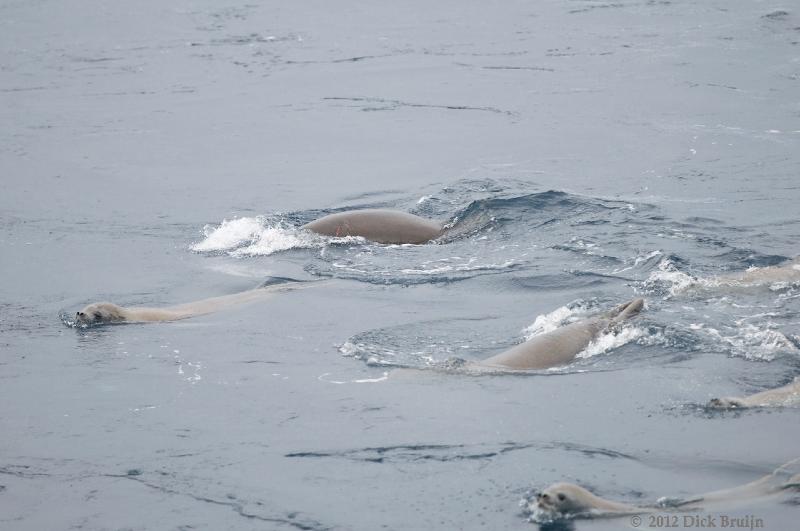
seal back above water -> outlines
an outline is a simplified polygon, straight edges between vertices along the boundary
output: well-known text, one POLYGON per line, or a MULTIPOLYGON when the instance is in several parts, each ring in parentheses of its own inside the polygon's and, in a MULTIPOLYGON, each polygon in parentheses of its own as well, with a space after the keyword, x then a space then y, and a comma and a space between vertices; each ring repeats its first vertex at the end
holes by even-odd
POLYGON ((611 326, 638 315, 644 305, 643 299, 637 298, 615 308, 609 312, 561 327, 551 332, 539 335, 506 351, 473 365, 473 367, 484 367, 489 369, 526 370, 544 369, 569 363, 601 333, 611 326))
POLYGON ((302 226, 302 228, 324 235, 336 237, 358 236, 377 243, 388 244, 422 244, 437 238, 443 234, 443 224, 405 212, 383 209, 365 209, 336 213, 328 215, 302 226))

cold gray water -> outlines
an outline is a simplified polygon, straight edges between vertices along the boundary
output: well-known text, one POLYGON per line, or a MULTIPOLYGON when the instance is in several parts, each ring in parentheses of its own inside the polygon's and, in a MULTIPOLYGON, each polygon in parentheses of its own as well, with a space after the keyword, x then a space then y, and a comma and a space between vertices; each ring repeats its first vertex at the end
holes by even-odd
MULTIPOLYGON (((719 285, 718 276, 778 264, 800 253, 800 9, 794 2, 726 1, 354 2, 62 2, 0 1, 0 520, 1 529, 301 529, 305 530, 542 529, 605 530, 631 526, 631 519, 580 519, 539 524, 519 502, 557 480, 577 483, 606 498, 639 505, 748 483, 800 455, 800 408, 713 412, 702 407, 711 397, 748 394, 785 384, 800 373, 800 282, 778 281, 752 286, 719 285), (486 358, 525 339, 639 296, 647 300, 641 316, 597 340, 569 366, 522 375, 468 375, 457 365, 486 358), (66 326, 80 307, 102 299, 129 306, 167 306, 255 288, 274 277, 323 281, 228 310, 181 321, 78 328, 66 326), (425 246, 389 245, 316 236, 296 228, 326 213, 365 207, 394 208, 450 223, 447 237, 425 246)), ((761 518, 766 529, 793 529, 800 514, 796 494, 737 503, 723 515, 761 518)))

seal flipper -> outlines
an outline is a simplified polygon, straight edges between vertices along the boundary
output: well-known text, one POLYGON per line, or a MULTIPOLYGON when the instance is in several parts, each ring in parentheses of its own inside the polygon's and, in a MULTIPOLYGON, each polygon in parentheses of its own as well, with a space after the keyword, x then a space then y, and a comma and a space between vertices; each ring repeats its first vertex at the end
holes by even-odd
POLYGON ((691 509, 696 510, 700 508, 699 504, 705 499, 701 496, 684 500, 676 498, 662 497, 657 500, 655 507, 661 509, 691 509))
POLYGON ((795 458, 777 468, 773 473, 773 475, 784 474, 792 476, 787 481, 782 484, 780 488, 783 490, 791 489, 800 490, 800 473, 798 473, 798 469, 800 469, 800 458, 795 458))
POLYGON ((615 308, 606 315, 607 318, 611 319, 612 323, 619 323, 635 316, 644 308, 644 299, 640 298, 636 298, 615 308))
POLYGON ((287 277, 270 277, 258 286, 259 289, 281 284, 298 283, 307 282, 309 281, 300 280, 287 277))

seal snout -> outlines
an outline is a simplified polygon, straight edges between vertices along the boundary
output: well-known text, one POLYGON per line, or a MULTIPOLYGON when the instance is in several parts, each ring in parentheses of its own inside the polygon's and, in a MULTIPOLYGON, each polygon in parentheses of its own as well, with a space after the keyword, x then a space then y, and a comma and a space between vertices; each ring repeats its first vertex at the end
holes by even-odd
POLYGON ((609 316, 616 321, 619 322, 638 315, 644 307, 644 298, 636 298, 619 306, 610 313, 609 316))
POLYGON ((551 500, 549 494, 545 492, 540 492, 536 493, 536 502, 540 507, 545 508, 551 504, 551 500))
POLYGON ((745 403, 739 399, 735 398, 725 397, 719 398, 713 398, 708 402, 707 406, 711 408, 718 409, 730 409, 741 408, 745 407, 745 403))
POLYGON ((643 309, 644 305, 644 298, 637 298, 628 303, 629 304, 625 307, 624 311, 629 314, 633 314, 638 313, 643 309))

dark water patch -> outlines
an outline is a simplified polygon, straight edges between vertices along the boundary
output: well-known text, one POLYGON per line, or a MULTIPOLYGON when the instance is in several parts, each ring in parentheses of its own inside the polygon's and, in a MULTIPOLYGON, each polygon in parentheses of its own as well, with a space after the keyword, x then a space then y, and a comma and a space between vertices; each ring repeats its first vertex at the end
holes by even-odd
POLYGON ((552 190, 543 192, 522 195, 493 197, 474 200, 454 214, 447 225, 448 229, 442 241, 447 242, 466 237, 474 237, 490 231, 500 232, 508 240, 512 241, 533 235, 538 240, 547 241, 548 237, 562 237, 567 231, 553 226, 564 225, 571 225, 576 228, 586 224, 588 230, 592 230, 594 225, 610 223, 620 224, 624 222, 635 208, 632 203, 572 195, 565 192, 552 190))
POLYGON ((576 452, 588 457, 605 457, 615 459, 621 459, 637 461, 639 460, 632 455, 604 448, 594 447, 571 443, 558 442, 543 446, 543 449, 563 450, 569 452, 576 452))
POLYGON ((149 478, 140 469, 134 469, 133 475, 130 470, 124 474, 104 474, 103 477, 128 479, 158 492, 169 495, 175 495, 187 497, 201 503, 228 507, 233 510, 235 514, 248 520, 285 526, 306 531, 321 531, 333 528, 293 511, 286 512, 281 516, 274 516, 262 514, 260 509, 264 508, 265 503, 260 501, 250 502, 239 499, 235 494, 226 494, 223 499, 205 495, 197 494, 188 489, 180 489, 175 486, 169 486, 158 482, 159 477, 163 478, 174 479, 174 475, 164 471, 158 471, 154 480, 149 478), (252 510, 252 505, 259 509, 252 510))
MULTIPOLYGON (((711 87, 728 89, 729 90, 737 91, 742 92, 740 91, 742 90, 735 86, 712 83, 707 83, 704 85, 711 87)), ((716 177, 711 177, 712 180, 716 177)))
POLYGON ((723 409, 710 406, 708 402, 702 403, 688 403, 670 406, 664 408, 664 413, 679 416, 687 415, 705 419, 715 419, 720 420, 733 419, 737 419, 755 412, 756 410, 752 408, 729 408, 723 409))
POLYGON ((371 97, 323 97, 323 101, 340 101, 356 103, 359 108, 363 111, 387 111, 396 110, 400 108, 423 108, 449 110, 464 111, 482 111, 510 116, 516 116, 515 112, 500 109, 495 107, 485 106, 452 105, 444 104, 430 104, 371 97))
POLYGON ((123 60, 123 57, 110 57, 106 56, 96 57, 88 57, 74 56, 69 58, 74 62, 83 63, 99 63, 115 61, 123 60))
POLYGON ((489 65, 491 66, 481 66, 480 68, 488 70, 511 70, 534 71, 555 72, 554 68, 545 67, 523 66, 493 65, 495 66, 489 65))
POLYGON ((798 406, 786 405, 762 406, 737 406, 733 405, 726 407, 714 406, 710 401, 705 403, 694 403, 674 408, 683 413, 693 414, 704 418, 713 419, 717 418, 722 419, 726 419, 730 418, 737 419, 746 415, 756 415, 779 414, 784 411, 789 411, 796 410, 798 406))
POLYGON ((374 463, 413 463, 430 461, 447 462, 455 462, 469 460, 487 460, 510 453, 529 449, 542 450, 555 450, 576 453, 592 458, 599 457, 618 459, 637 460, 633 456, 608 449, 561 442, 505 442, 498 444, 486 443, 469 445, 463 444, 415 444, 360 448, 337 451, 315 451, 293 452, 284 455, 288 458, 329 458, 374 463))
POLYGON ((297 64, 301 65, 314 64, 321 64, 325 63, 329 64, 352 63, 397 56, 399 54, 388 54, 370 55, 356 56, 336 59, 324 60, 308 60, 304 61, 296 60, 288 60, 283 64, 292 65, 297 64))
POLYGON ((513 287, 534 292, 545 290, 557 290, 583 288, 594 288, 621 280, 627 280, 615 276, 583 271, 570 271, 559 274, 549 274, 526 276, 519 276, 507 277, 506 282, 513 286, 513 287))
POLYGON ((23 87, 1 88, 0 93, 30 92, 33 91, 40 91, 58 88, 53 86, 34 86, 30 87, 23 87))
POLYGON ((800 494, 791 494, 785 499, 781 500, 781 503, 788 506, 796 507, 800 506, 800 494))
POLYGON ((623 259, 607 254, 603 254, 597 243, 589 242, 579 238, 575 238, 568 243, 551 245, 551 249, 584 256, 605 262, 607 266, 611 267, 623 263, 623 259))
MULTIPOLYGON (((344 202, 357 202, 354 204, 385 205, 390 205, 395 203, 400 198, 401 200, 407 196, 407 191, 400 189, 387 189, 385 190, 360 192, 355 194, 345 195, 340 199, 344 202), (387 197, 386 199, 375 202, 377 198, 387 197), (388 199, 389 196, 394 198, 392 199, 388 199)), ((342 209, 337 210, 342 212, 342 209)))
POLYGON ((778 265, 788 260, 790 258, 780 255, 764 254, 752 249, 746 248, 737 248, 714 256, 723 265, 724 269, 737 269, 740 267, 746 268, 751 267, 764 267, 778 265))
POLYGON ((213 46, 230 45, 238 46, 243 45, 249 45, 270 43, 292 41, 297 41, 297 36, 293 35, 279 36, 269 35, 265 36, 259 33, 253 33, 245 35, 235 35, 219 39, 214 39, 205 43, 197 42, 191 42, 189 46, 200 46, 209 45, 213 46))
POLYGON ((478 200, 472 202, 454 217, 459 220, 475 217, 491 217, 496 219, 501 223, 516 220, 521 218, 528 219, 533 218, 535 224, 549 223, 553 218, 564 219, 584 214, 596 213, 600 211, 606 212, 621 208, 626 208, 629 203, 604 201, 598 199, 581 197, 555 190, 550 190, 543 192, 535 193, 512 197, 491 198, 478 200))
POLYGON ((304 271, 312 275, 328 279, 332 278, 357 281, 377 285, 399 285, 403 286, 426 285, 446 285, 464 281, 481 276, 494 275, 501 275, 505 272, 514 270, 519 267, 514 263, 496 264, 472 265, 468 263, 451 266, 445 266, 444 270, 451 271, 446 273, 434 264, 427 262, 418 268, 409 268, 394 272, 389 270, 377 271, 366 271, 359 266, 340 262, 333 265, 335 269, 317 264, 310 264, 304 267, 304 271))
POLYGON ((764 18, 770 20, 783 20, 787 19, 790 15, 789 11, 781 10, 776 10, 761 16, 764 18))
POLYGON ((709 225, 718 226, 723 224, 723 222, 717 219, 698 216, 692 216, 685 219, 685 222, 690 225, 697 226, 704 226, 709 225))
POLYGON ((491 178, 465 178, 444 186, 436 190, 432 195, 441 195, 451 198, 451 204, 462 204, 466 202, 470 202, 479 198, 484 198, 519 195, 518 191, 530 186, 530 184, 520 180, 509 179, 502 182, 491 178))
POLYGON ((29 465, 18 465, 12 464, 8 465, 0 466, 0 474, 21 478, 30 479, 44 477, 51 477, 52 474, 40 471, 29 465))
MULTIPOLYGON (((548 522, 539 523, 539 527, 540 531, 575 531, 576 527, 574 521, 569 519, 561 519, 548 522)), ((523 516, 529 517, 531 515, 523 512, 523 516)))
POLYGON ((724 240, 711 236, 697 236, 696 241, 709 247, 721 248, 728 247, 728 243, 724 240))
POLYGON ((597 9, 610 9, 621 8, 626 7, 626 4, 620 3, 588 3, 585 7, 574 9, 568 11, 569 14, 573 14, 590 12, 597 9))

